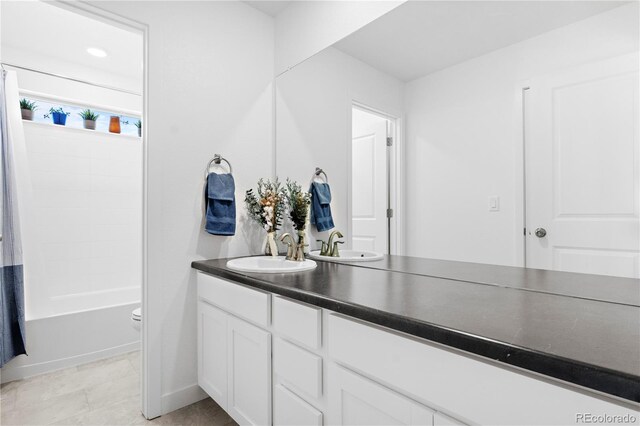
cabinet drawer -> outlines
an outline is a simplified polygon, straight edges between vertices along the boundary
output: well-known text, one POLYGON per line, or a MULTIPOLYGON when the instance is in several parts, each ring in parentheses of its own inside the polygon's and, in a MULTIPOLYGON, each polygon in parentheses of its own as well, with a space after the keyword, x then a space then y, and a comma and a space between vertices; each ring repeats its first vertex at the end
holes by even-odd
POLYGON ((309 426, 322 426, 322 413, 301 399, 281 385, 276 385, 274 395, 274 425, 309 426))
POLYGON ((270 295, 261 291, 248 288, 238 284, 230 282, 202 273, 198 273, 197 277, 198 291, 198 297, 228 312, 248 320, 260 326, 267 327, 270 321, 270 295))
POLYGON ((274 339, 274 352, 273 357, 274 367, 274 371, 279 378, 285 383, 311 397, 318 399, 322 394, 322 358, 290 343, 281 339, 274 339))
POLYGON ((601 411, 618 415, 632 414, 630 409, 617 404, 541 380, 526 373, 517 372, 487 360, 480 360, 459 352, 373 325, 332 313, 328 319, 326 334, 330 337, 327 345, 331 358, 338 363, 349 366, 366 376, 397 390, 408 397, 435 407, 443 407, 461 422, 475 424, 509 425, 521 423, 525 412, 528 424, 575 424, 576 413, 601 411))
POLYGON ((279 333, 308 347, 314 349, 319 349, 321 346, 321 326, 322 310, 318 308, 277 296, 273 297, 273 325, 275 330, 279 333))
POLYGON ((332 365, 329 374, 329 408, 328 412, 330 424, 336 424, 354 426, 370 426, 374 425, 399 426, 433 426, 433 411, 422 405, 377 383, 341 367, 332 365))

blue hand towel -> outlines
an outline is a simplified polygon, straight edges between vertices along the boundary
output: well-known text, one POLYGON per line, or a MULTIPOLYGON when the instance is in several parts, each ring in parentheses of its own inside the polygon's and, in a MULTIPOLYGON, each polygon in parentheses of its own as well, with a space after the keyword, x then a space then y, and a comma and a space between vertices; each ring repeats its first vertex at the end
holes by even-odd
POLYGON ((234 179, 231 174, 221 174, 211 173, 207 176, 206 199, 207 197, 206 222, 205 228, 208 233, 215 235, 234 235, 236 226, 235 186, 234 179))
POLYGON ((331 194, 329 185, 326 183, 313 182, 310 189, 311 197, 310 223, 315 225, 318 231, 322 232, 334 228, 334 223, 332 217, 330 205, 331 199, 331 194))

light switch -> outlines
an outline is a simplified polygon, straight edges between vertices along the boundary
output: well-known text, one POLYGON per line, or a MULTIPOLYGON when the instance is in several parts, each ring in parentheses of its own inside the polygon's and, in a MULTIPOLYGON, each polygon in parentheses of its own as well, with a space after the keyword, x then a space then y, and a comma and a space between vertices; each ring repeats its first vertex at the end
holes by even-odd
POLYGON ((500 210, 500 200, 498 196, 491 196, 493 197, 489 197, 489 211, 494 212, 496 212, 500 210))

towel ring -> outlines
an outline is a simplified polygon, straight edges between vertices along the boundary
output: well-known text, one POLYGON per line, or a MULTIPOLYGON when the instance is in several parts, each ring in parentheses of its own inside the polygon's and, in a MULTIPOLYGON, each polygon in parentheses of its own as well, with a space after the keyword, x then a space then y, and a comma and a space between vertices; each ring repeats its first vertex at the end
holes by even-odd
POLYGON ((315 177, 319 177, 321 174, 324 175, 324 179, 327 184, 328 182, 328 177, 324 170, 318 167, 316 167, 314 174, 312 177, 312 182, 315 177))
POLYGON ((218 165, 223 161, 227 163, 229 169, 229 173, 231 174, 233 173, 231 163, 219 154, 215 154, 213 158, 209 162, 206 168, 205 173, 205 178, 210 174, 209 170, 212 164, 214 164, 214 163, 218 165))

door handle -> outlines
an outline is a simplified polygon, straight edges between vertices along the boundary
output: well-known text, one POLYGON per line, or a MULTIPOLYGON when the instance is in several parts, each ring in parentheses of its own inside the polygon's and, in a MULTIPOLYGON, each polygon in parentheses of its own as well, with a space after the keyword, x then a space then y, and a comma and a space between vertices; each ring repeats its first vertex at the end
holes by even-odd
POLYGON ((547 234, 547 233, 546 229, 542 228, 538 228, 535 230, 535 234, 538 238, 542 238, 546 236, 547 234))

